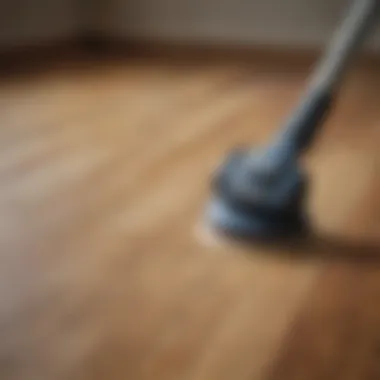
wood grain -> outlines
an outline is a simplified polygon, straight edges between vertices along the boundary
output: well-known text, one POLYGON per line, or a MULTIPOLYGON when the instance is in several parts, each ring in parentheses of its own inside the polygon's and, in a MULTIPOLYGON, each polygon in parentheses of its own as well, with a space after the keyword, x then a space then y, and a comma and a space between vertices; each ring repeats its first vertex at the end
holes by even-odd
POLYGON ((376 302, 380 287, 380 233, 378 220, 380 179, 378 87, 380 83, 380 70, 362 65, 353 73, 334 114, 305 161, 311 173, 310 215, 317 232, 308 240, 284 244, 246 246, 216 238, 202 226, 203 209, 208 199, 210 174, 228 150, 241 143, 265 144, 297 99, 309 68, 278 62, 250 59, 250 63, 225 60, 192 63, 179 58, 136 57, 92 60, 75 55, 36 72, 2 79, 0 90, 1 125, 0 130, 0 368, 1 379, 134 379, 177 379, 217 380, 232 379, 378 379, 380 316, 376 302))

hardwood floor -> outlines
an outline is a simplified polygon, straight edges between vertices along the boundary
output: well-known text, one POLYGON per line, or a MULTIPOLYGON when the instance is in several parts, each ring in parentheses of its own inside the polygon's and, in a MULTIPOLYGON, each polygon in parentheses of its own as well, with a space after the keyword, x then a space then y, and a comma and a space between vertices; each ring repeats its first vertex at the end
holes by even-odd
POLYGON ((243 143, 263 144, 271 137, 298 98, 309 67, 262 59, 245 61, 222 60, 192 61, 146 57, 92 59, 75 55, 44 65, 44 69, 1 78, 0 95, 1 124, 0 131, 0 375, 1 379, 93 379, 216 380, 379 379, 380 310, 377 297, 380 293, 380 153, 380 111, 378 107, 380 68, 364 64, 353 71, 334 114, 305 161, 311 173, 310 215, 316 229, 315 237, 285 245, 244 245, 216 238, 202 226, 204 207, 208 200, 210 175, 228 150, 243 143))

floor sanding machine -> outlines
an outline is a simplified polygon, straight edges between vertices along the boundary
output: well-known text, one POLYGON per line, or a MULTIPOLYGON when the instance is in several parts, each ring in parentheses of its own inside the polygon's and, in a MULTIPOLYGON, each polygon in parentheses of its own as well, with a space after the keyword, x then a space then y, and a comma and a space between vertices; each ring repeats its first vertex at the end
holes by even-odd
POLYGON ((298 234, 308 226, 305 210, 305 198, 308 186, 307 175, 299 160, 310 145, 332 109, 346 71, 374 25, 380 10, 380 0, 355 0, 350 6, 340 26, 334 35, 323 57, 319 63, 299 104, 269 146, 262 148, 237 149, 232 151, 215 173, 212 180, 212 199, 207 209, 206 218, 213 228, 231 236, 246 238, 270 238, 298 234))

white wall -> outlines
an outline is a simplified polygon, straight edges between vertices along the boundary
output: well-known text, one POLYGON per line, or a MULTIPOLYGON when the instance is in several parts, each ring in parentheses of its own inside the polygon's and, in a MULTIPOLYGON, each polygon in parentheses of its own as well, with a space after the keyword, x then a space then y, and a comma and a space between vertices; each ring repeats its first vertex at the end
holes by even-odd
POLYGON ((79 22, 77 9, 78 3, 74 0, 0 0, 0 46, 3 47, 28 44, 33 43, 42 43, 53 40, 66 38, 76 34, 79 27, 79 22))
MULTIPOLYGON (((346 6, 350 0, 135 0, 112 0, 114 8, 109 10, 108 19, 103 26, 109 35, 124 36, 150 37, 169 40, 182 40, 216 42, 231 42, 245 44, 257 43, 291 45, 320 45, 329 37, 346 6)), ((377 46, 380 46, 380 36, 377 32, 377 46)))

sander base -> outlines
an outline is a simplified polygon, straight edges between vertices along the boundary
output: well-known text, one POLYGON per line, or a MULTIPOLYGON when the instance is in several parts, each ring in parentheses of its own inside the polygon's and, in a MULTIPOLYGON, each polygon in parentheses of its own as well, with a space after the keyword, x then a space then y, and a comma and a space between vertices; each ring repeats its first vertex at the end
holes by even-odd
POLYGON ((246 240, 269 240, 275 238, 283 238, 291 236, 297 236, 306 234, 309 229, 309 224, 307 216, 303 214, 296 214, 284 220, 276 219, 273 215, 266 217, 262 214, 257 214, 234 209, 233 207, 219 198, 213 198, 210 202, 206 210, 206 222, 212 226, 213 230, 228 236, 246 240))
POLYGON ((258 149, 253 151, 241 149, 233 152, 218 171, 213 182, 213 196, 206 210, 206 220, 215 230, 237 238, 266 240, 275 237, 285 237, 303 234, 308 228, 308 223, 305 211, 304 203, 307 185, 307 179, 296 160, 292 160, 285 166, 271 172, 270 176, 266 175, 271 165, 264 150, 258 149))

